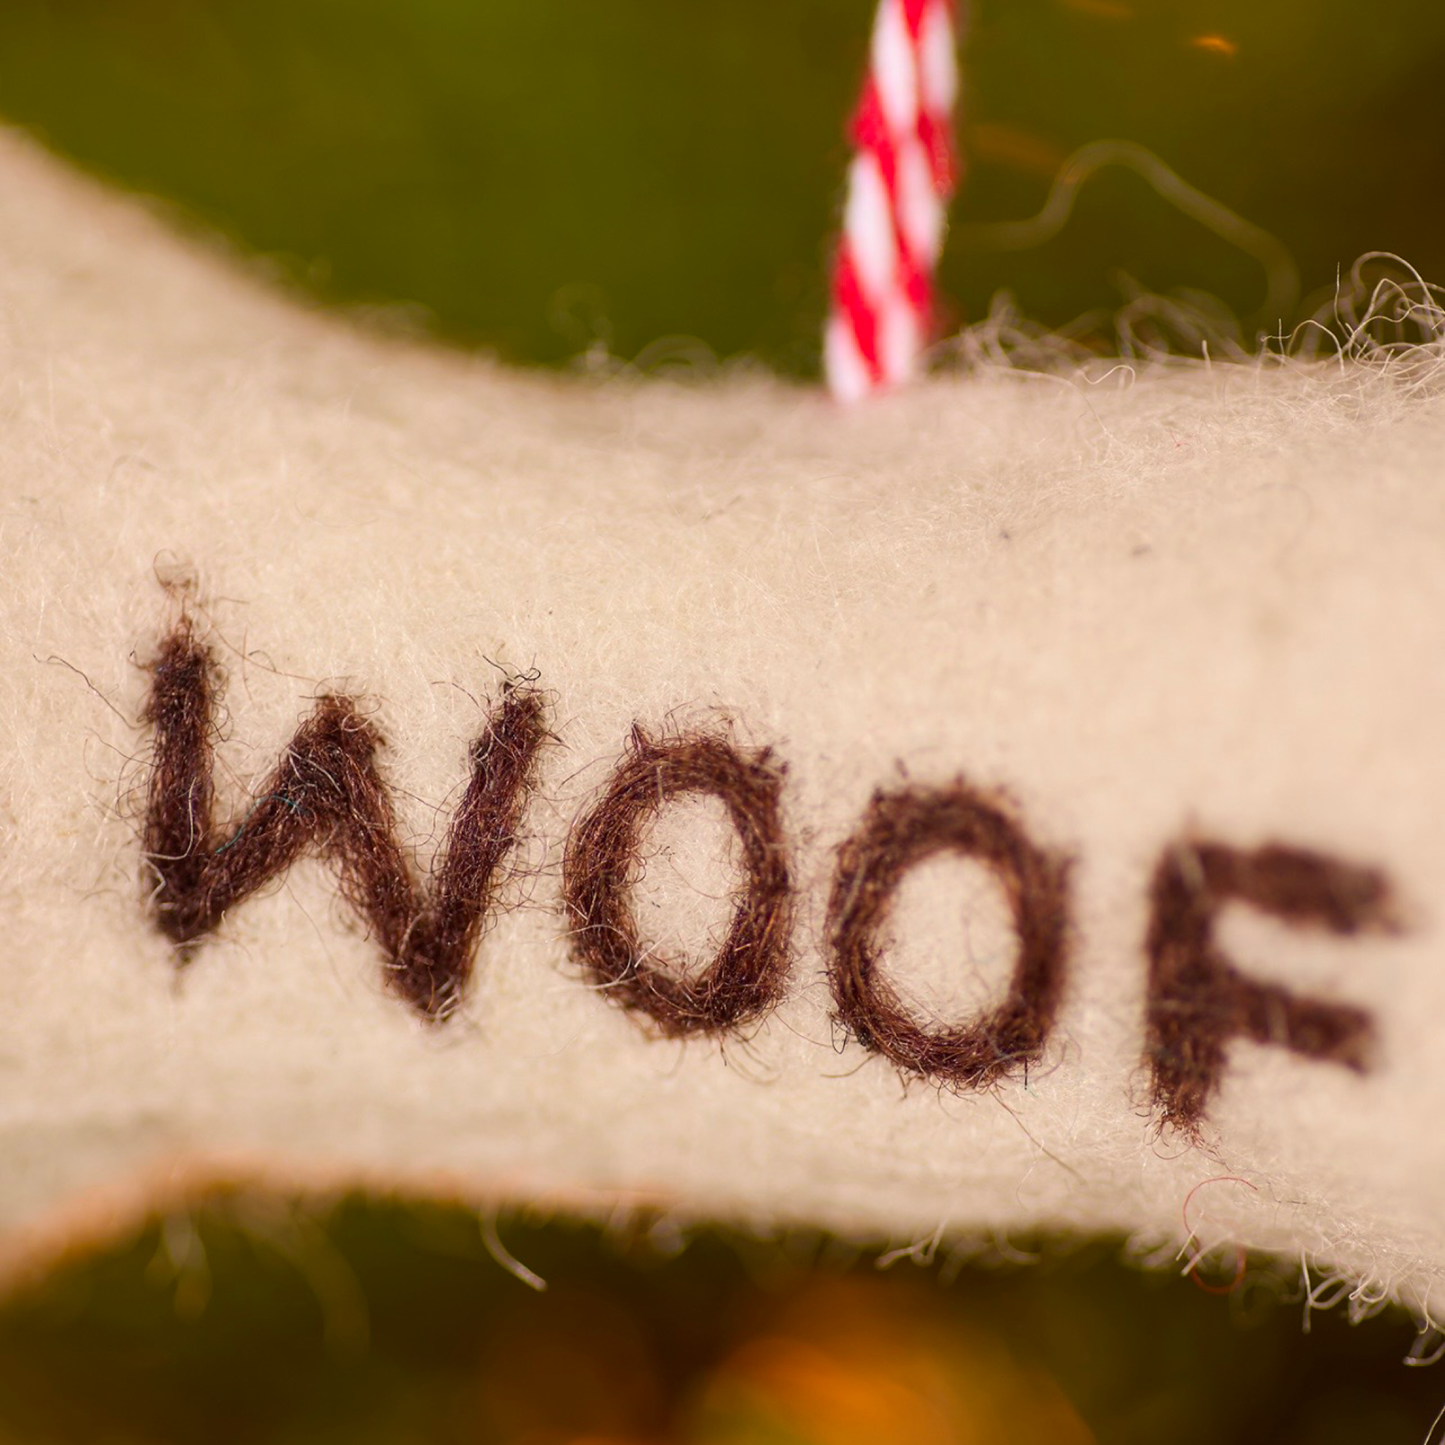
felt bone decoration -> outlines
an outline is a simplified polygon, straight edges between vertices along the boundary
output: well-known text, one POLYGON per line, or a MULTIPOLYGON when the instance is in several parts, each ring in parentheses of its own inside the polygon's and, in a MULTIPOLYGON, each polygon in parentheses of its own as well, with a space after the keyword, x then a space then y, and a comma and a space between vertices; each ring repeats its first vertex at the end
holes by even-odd
POLYGON ((12 1245, 215 1175, 276 1178, 298 1187, 358 1180, 595 1212, 625 1201, 763 1227, 800 1220, 871 1238, 984 1238, 1013 1230, 1118 1231, 1167 1250, 1241 1245, 1305 1260, 1432 1315, 1445 1262, 1445 1142, 1434 1122, 1445 1083, 1445 754, 1445 494, 1438 481, 1445 420, 1427 347, 1407 365, 1208 364, 1064 383, 982 371, 844 409, 815 391, 743 374, 705 388, 553 379, 355 330, 274 295, 9 135, 0 140, 0 315, 4 318, 0 882, 6 986, 0 1021, 0 1218, 12 1245))

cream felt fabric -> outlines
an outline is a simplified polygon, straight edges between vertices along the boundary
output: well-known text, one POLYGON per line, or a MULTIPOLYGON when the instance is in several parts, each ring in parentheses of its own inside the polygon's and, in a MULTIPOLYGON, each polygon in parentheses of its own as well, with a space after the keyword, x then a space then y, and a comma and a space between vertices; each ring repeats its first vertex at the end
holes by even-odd
MULTIPOLYGON (((979 376, 842 414, 818 394, 738 376, 705 388, 511 374, 486 363, 363 335, 302 311, 10 137, 0 145, 0 1220, 14 1232, 127 1179, 243 1159, 297 1178, 361 1178, 598 1209, 644 1199, 689 1217, 805 1222, 895 1240, 1001 1237, 1035 1227, 1124 1232, 1171 1257, 1189 1224, 1202 1246, 1240 1243, 1389 1292, 1428 1314, 1445 1265, 1445 404, 1354 366, 1205 369, 1103 383, 979 376), (313 860, 235 910, 182 974, 144 907, 145 667, 194 578, 191 612, 227 671, 220 730, 222 815, 237 819, 321 689, 364 698, 387 741, 383 765, 418 865, 425 868, 466 778, 468 745, 504 671, 537 668, 557 741, 548 748, 519 860, 461 1013, 439 1028, 423 1024, 382 986, 382 958, 313 860), (877 787, 962 776, 1006 790, 1038 844, 1072 856, 1072 958, 1044 1063, 992 1090, 963 1095, 912 1082, 831 1028, 822 926, 835 853, 877 787), (581 980, 558 903, 559 862, 570 824, 597 797, 634 724, 727 728, 745 746, 772 746, 788 768, 784 805, 800 905, 785 1003, 742 1040, 663 1042, 581 980), (1334 938, 1233 909, 1223 941, 1243 974, 1370 1009, 1379 1055, 1367 1074, 1236 1041, 1200 1147, 1157 1127, 1143 1057, 1149 878, 1163 849, 1192 833, 1242 847, 1273 841, 1386 871, 1408 927, 1399 937, 1334 938)), ((977 867, 940 860, 904 884, 888 953, 890 975, 923 1016, 965 1017, 999 994, 1012 950, 997 890, 977 867)), ((650 838, 638 908, 660 939, 703 953, 727 910, 730 834, 714 806, 670 808, 650 838)))

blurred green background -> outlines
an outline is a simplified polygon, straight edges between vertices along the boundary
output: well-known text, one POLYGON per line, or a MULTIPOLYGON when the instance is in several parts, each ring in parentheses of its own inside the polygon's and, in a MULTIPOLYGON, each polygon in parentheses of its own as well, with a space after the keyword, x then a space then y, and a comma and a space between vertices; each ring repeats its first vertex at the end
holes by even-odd
MULTIPOLYGON (((509 1218, 498 1226, 509 1248, 552 1285, 537 1295, 497 1265, 474 1215, 356 1199, 320 1212, 256 1191, 156 1221, 96 1257, 76 1260, 0 1303, 0 1442, 694 1442, 949 1442, 1418 1445, 1445 1395, 1445 1373, 1401 1366, 1413 1331, 1394 1315, 1349 1330, 1341 1308, 1303 1331, 1298 1282, 1260 1262, 1227 1296, 1120 1267, 1112 1243, 1035 1271, 879 1269, 835 1242, 806 1237, 764 1245, 707 1234, 684 1249, 657 1222, 611 1234, 509 1218)), ((749 355, 792 375, 814 373, 849 111, 863 64, 872 0, 607 0, 0 0, 0 112, 95 171, 152 194, 257 256, 268 273, 366 317, 423 329, 518 362, 563 365, 604 354, 649 367, 749 355)), ((1362 251, 1396 250, 1428 276, 1445 276, 1445 176, 1435 82, 1445 50, 1445 6, 1421 0, 995 0, 969 21, 960 139, 967 167, 940 283, 953 324, 979 320, 1003 291, 1021 314, 1108 352, 1140 292, 1181 298, 1239 341, 1299 320, 1362 251), (1140 146, 1214 203, 1187 216, 1126 167, 1092 174, 1059 233, 999 231, 1038 212, 1071 152, 1104 137, 1140 146)))
POLYGON ((1259 1261, 1231 1294, 1208 1293, 1171 1272, 1147 1276, 1118 1266, 1114 1241, 1033 1265, 952 1268, 943 1254, 923 1269, 906 1258, 881 1271, 876 1258, 812 1234, 762 1241, 705 1233, 689 1240, 656 1216, 638 1216, 603 1233, 591 1228, 353 1199, 324 1212, 257 1195, 238 1195, 154 1222, 102 1258, 68 1265, 0 1310, 0 1441, 297 1445, 496 1442, 535 1445, 1188 1445, 1420 1445, 1445 1396, 1442 1372, 1401 1365, 1414 1333, 1406 1320, 1388 1316, 1351 1329, 1344 1305, 1313 1315, 1307 1335, 1298 1280, 1259 1261), (539 1294, 497 1263, 494 1251, 506 1250, 548 1284, 539 1294))
MULTIPOLYGON (((666 0, 5 0, 0 6, 0 110, 98 171, 173 200, 329 299, 389 312, 520 362, 563 363, 594 347, 643 364, 672 355, 756 356, 792 374, 816 370, 828 253, 846 152, 841 136, 863 65, 872 0, 747 0, 682 5, 666 0)), ((1428 276, 1445 275, 1444 173, 1434 84, 1445 45, 1445 6, 1420 0, 978 0, 968 21, 961 141, 968 168, 940 278, 946 314, 955 322, 981 318, 998 290, 1012 290, 1023 313, 1053 327, 1117 307, 1136 292, 1206 291, 1244 322, 1244 336, 1297 321, 1310 307, 1267 291, 1259 257, 1166 204, 1131 170, 1108 168, 1087 183, 1062 234, 1005 251, 988 225, 1034 215, 1066 156, 1085 143, 1111 137, 1141 144, 1193 186, 1276 238, 1310 294, 1368 249, 1397 251, 1428 276)), ((1096 316, 1082 330, 1108 350, 1112 325, 1096 316)))

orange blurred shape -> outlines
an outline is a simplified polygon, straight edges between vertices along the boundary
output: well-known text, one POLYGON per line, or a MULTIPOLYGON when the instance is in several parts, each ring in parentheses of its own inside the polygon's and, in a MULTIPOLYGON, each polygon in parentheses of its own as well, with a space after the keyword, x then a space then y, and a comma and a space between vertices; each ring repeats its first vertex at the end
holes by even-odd
POLYGON ((1092 1445, 1095 1439, 1052 1378, 1020 1365, 995 1338, 919 1322, 889 1310, 884 1300, 859 1290, 852 1300, 837 1291, 818 1291, 825 1313, 793 1321, 789 1332, 756 1336, 737 1349, 712 1376, 702 1402, 703 1427, 687 1438, 713 1445, 763 1439, 797 1445, 1043 1445, 1092 1445))
POLYGON ((1237 43, 1220 34, 1205 34, 1190 38, 1189 44, 1195 48, 1229 57, 1236 55, 1239 48, 1237 43))
POLYGON ((866 1442, 907 1441, 912 1445, 953 1445, 955 1437, 934 1390, 919 1387, 922 1381, 898 1379, 886 1359, 863 1371, 806 1341, 765 1336, 744 1346, 727 1362, 709 1393, 711 1403, 742 1420, 787 1422, 798 1439, 822 1445, 862 1445, 866 1442))

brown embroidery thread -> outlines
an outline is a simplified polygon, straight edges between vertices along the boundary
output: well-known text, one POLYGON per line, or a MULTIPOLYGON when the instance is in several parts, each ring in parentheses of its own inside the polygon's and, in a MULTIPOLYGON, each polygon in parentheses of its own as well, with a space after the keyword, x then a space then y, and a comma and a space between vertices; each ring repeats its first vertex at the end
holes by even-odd
POLYGON ((513 845, 545 732, 542 700, 534 691, 512 686, 470 750, 471 780, 455 811, 431 896, 418 885, 397 842, 394 810, 375 763, 383 739, 346 696, 324 696, 291 740, 256 802, 238 823, 222 830, 214 824, 213 741, 216 667, 210 654, 184 621, 163 641, 144 717, 156 731, 143 840, 151 906, 159 928, 178 945, 182 965, 233 908, 309 851, 326 857, 339 871, 342 894, 367 924, 388 958, 388 983, 427 1020, 443 1020, 460 1002, 472 970, 476 939, 494 898, 499 865, 513 845))
POLYGON ((857 831, 841 846, 829 908, 830 977, 837 1017, 858 1041, 903 1069, 957 1089, 980 1089, 1039 1059, 1060 1002, 1067 965, 1067 862, 1033 845, 1017 822, 997 803, 960 780, 947 787, 875 791, 857 831), (897 994, 879 970, 880 941, 898 885, 909 868, 945 851, 978 860, 991 870, 1008 900, 1018 944, 1017 957, 1005 1000, 985 1016, 969 1024, 931 1030, 920 1027, 904 1009, 897 994))
POLYGON ((744 755, 721 737, 698 733, 655 742, 638 726, 600 802, 574 827, 564 856, 563 903, 573 922, 570 942, 585 974, 611 1000, 648 1018, 665 1037, 716 1033, 763 1017, 781 997, 789 965, 792 896, 780 806, 783 773, 767 750, 744 755), (630 903, 631 880, 643 824, 670 800, 688 794, 714 796, 723 803, 740 839, 746 882, 724 941, 707 969, 691 977, 675 964, 649 962, 630 903))
POLYGON ((1155 1108, 1161 1120, 1197 1138, 1208 1100, 1222 1078, 1227 1042, 1238 1036, 1364 1072, 1374 1035, 1373 1015, 1361 1008, 1298 997, 1282 986, 1251 980, 1240 974, 1213 941, 1219 909, 1232 900, 1246 903, 1294 925, 1316 925, 1343 937, 1365 930, 1395 932, 1389 883, 1381 872, 1344 863, 1318 853, 1275 844, 1248 852, 1201 841, 1168 848, 1158 863, 1151 886, 1151 919, 1146 942, 1148 960, 1147 1049, 1155 1108))

